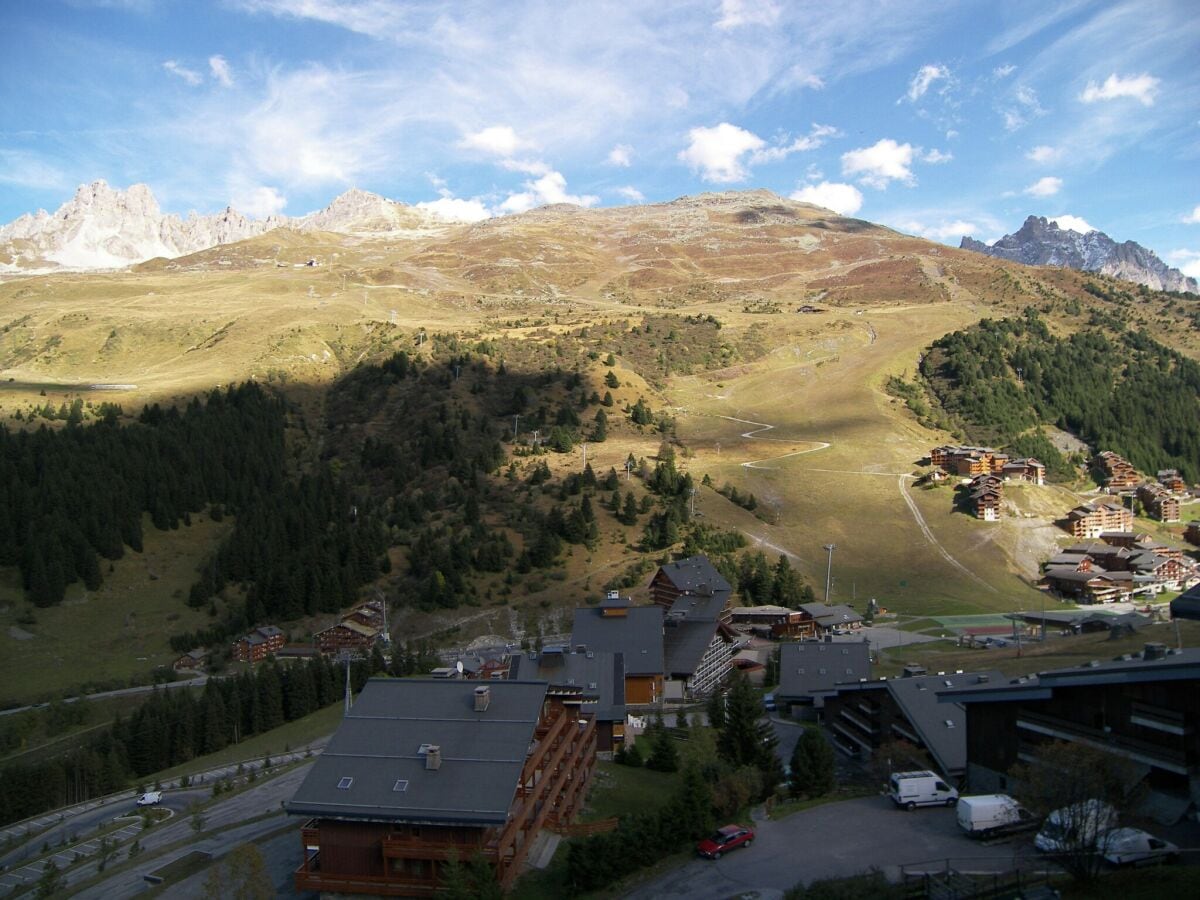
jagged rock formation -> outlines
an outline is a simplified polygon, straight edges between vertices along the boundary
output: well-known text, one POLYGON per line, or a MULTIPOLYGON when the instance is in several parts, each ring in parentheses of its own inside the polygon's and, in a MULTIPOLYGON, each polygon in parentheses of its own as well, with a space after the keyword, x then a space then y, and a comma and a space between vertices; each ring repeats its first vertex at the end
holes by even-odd
POLYGON ((344 193, 324 209, 303 217, 270 216, 262 220, 250 219, 230 207, 214 215, 190 214, 186 219, 162 213, 150 188, 138 183, 124 191, 110 187, 103 179, 78 187, 74 197, 52 215, 41 209, 37 214, 26 214, 0 229, 0 271, 33 272, 55 269, 86 269, 119 268, 157 257, 174 258, 216 246, 244 240, 285 225, 303 231, 319 230, 350 234, 370 234, 404 232, 423 233, 448 224, 434 215, 356 188, 344 193))
POLYGON ((1178 270, 1167 266, 1155 253, 1131 240, 1119 244, 1103 232, 1093 230, 1085 234, 1063 228, 1043 217, 1029 216, 1017 232, 1003 237, 990 246, 966 236, 962 238, 960 248, 1030 265, 1053 265, 1102 274, 1144 285, 1153 289, 1200 293, 1200 284, 1178 270))

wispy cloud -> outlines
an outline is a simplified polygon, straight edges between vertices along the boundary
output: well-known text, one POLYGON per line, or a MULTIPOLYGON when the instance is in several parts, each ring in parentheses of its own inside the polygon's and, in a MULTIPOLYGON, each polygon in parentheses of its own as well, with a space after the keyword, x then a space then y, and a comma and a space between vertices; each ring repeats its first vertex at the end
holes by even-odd
POLYGON ((633 148, 626 144, 616 144, 609 152, 606 159, 607 164, 614 166, 627 168, 631 166, 632 162, 633 148))
POLYGON ((780 14, 780 7, 771 0, 721 0, 720 9, 720 17, 715 24, 716 28, 726 30, 752 25, 765 26, 772 26, 778 21, 780 14))
POLYGON ((635 203, 642 203, 645 199, 644 194, 639 190, 632 186, 623 186, 616 189, 615 193, 620 196, 635 203))
POLYGON ((1036 163, 1043 164, 1051 163, 1057 161, 1062 155, 1061 149, 1047 145, 1039 145, 1034 147, 1026 153, 1026 158, 1036 163))
POLYGON ((203 76, 197 71, 187 68, 181 64, 174 60, 168 60, 162 63, 162 68, 169 73, 183 80, 188 84, 192 86, 199 86, 203 81, 203 76))
POLYGON ((70 185, 64 173, 52 164, 31 153, 21 151, 0 149, 0 183, 23 188, 63 190, 70 185))
POLYGON ((234 81, 230 67, 227 61, 221 55, 212 55, 208 60, 211 76, 224 87, 233 87, 234 81))
POLYGON ((910 102, 915 102, 923 96, 936 81, 949 79, 950 71, 945 66, 938 64, 926 64, 919 69, 910 82, 907 92, 907 97, 910 102))
POLYGON ((1186 224, 1200 224, 1200 205, 1197 205, 1189 214, 1185 214, 1180 220, 1186 224))
POLYGON ((1161 80, 1145 73, 1136 76, 1122 77, 1114 73, 1110 75, 1101 85, 1090 80, 1079 97, 1081 102, 1088 103, 1126 98, 1135 99, 1144 106, 1153 106, 1161 80))

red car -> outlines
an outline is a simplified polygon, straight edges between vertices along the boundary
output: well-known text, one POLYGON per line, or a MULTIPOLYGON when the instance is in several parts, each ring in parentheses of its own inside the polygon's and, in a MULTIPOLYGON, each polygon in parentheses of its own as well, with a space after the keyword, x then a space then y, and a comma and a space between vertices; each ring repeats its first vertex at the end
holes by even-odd
POLYGON ((702 856, 713 859, 719 859, 723 853, 741 846, 748 846, 754 841, 755 833, 751 828, 735 824, 722 827, 709 837, 699 842, 697 846, 698 853, 702 856))

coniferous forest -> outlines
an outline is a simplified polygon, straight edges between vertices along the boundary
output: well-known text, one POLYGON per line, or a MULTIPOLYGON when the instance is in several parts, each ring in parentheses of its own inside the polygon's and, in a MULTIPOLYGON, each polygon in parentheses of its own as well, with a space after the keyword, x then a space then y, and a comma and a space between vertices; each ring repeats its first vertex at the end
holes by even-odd
POLYGON ((1063 465, 1059 454, 1038 430, 1039 424, 1051 424, 1078 436, 1095 450, 1112 450, 1130 460, 1139 470, 1152 473, 1162 468, 1177 468, 1188 481, 1200 479, 1200 365, 1150 338, 1143 332, 1124 331, 1113 334, 1090 328, 1062 337, 1054 335, 1033 310, 1020 319, 986 320, 971 328, 947 335, 936 342, 922 360, 920 371, 945 410, 960 422, 969 439, 1012 447, 1019 454, 1036 456, 1052 467, 1063 465))

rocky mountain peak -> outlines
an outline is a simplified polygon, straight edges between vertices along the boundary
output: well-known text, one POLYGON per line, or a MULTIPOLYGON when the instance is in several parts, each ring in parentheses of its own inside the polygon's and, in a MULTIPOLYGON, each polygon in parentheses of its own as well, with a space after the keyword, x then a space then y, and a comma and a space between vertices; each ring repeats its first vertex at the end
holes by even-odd
POLYGON ((1030 215, 1019 230, 1003 237, 990 246, 967 236, 962 237, 961 248, 1030 265, 1053 265, 1102 274, 1144 285, 1153 289, 1196 293, 1200 293, 1200 284, 1177 269, 1169 267, 1152 251, 1132 241, 1119 244, 1105 233, 1095 230, 1085 233, 1063 228, 1048 218, 1030 215))

